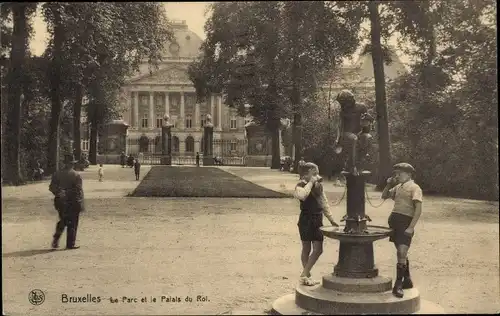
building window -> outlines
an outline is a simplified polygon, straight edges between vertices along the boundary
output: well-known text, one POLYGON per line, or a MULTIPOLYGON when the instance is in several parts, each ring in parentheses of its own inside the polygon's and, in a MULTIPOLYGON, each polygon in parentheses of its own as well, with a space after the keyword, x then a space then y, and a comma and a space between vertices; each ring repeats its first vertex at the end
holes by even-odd
POLYGON ((191 116, 186 116, 185 123, 185 128, 192 128, 192 120, 191 116))
POLYGON ((156 123, 156 128, 161 128, 163 123, 163 116, 161 114, 157 114, 156 123))
POLYGON ((235 117, 231 117, 230 122, 230 129, 236 129, 237 127, 237 119, 235 117))
POLYGON ((141 128, 147 128, 148 126, 148 113, 144 113, 142 120, 141 126, 143 127, 141 128))
POLYGON ((81 146, 81 150, 84 151, 89 151, 89 140, 87 139, 83 140, 82 139, 81 146))
POLYGON ((171 123, 173 128, 177 128, 177 116, 175 115, 173 116, 171 116, 171 123))
POLYGON ((201 115, 200 119, 201 127, 204 127, 206 124, 206 115, 201 115))
POLYGON ((193 153, 194 151, 194 138, 192 136, 188 136, 185 141, 185 145, 186 149, 185 151, 189 153, 193 153))
POLYGON ((252 118, 246 117, 245 120, 245 125, 249 124, 252 120, 252 118))
POLYGON ((159 153, 163 152, 162 151, 162 141, 161 136, 156 136, 154 142, 154 152, 159 153))
POLYGON ((177 153, 179 152, 179 138, 177 136, 173 136, 172 139, 172 152, 177 153))
POLYGON ((157 94, 156 97, 156 106, 163 106, 164 104, 164 99, 163 95, 159 94, 157 94))
POLYGON ((237 149, 237 143, 236 141, 232 141, 230 144, 230 151, 236 151, 237 149))

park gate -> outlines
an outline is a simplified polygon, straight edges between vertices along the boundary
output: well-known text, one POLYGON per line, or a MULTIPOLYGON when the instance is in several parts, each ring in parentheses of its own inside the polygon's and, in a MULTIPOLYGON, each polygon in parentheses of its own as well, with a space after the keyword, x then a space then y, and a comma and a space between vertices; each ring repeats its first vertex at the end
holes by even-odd
MULTIPOLYGON (((216 165, 246 166, 247 140, 223 140, 217 139, 213 141, 213 151, 214 161, 216 165)), ((196 165, 196 152, 200 153, 200 165, 203 165, 203 141, 190 141, 180 144, 177 137, 172 137, 172 146, 171 165, 196 165)), ((144 143, 140 149, 141 152, 137 155, 142 165, 161 165, 163 155, 161 151, 161 141, 158 136, 144 143)))

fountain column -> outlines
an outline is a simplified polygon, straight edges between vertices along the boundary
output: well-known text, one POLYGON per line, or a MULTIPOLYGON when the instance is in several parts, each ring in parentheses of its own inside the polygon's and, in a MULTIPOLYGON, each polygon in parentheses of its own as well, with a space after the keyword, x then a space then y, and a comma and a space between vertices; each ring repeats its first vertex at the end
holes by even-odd
POLYGON ((364 106, 355 103, 352 93, 348 91, 342 91, 337 99, 342 107, 341 117, 346 118, 344 122, 343 140, 337 146, 338 152, 343 152, 349 170, 343 172, 346 178, 347 201, 346 214, 342 220, 346 225, 342 227, 320 227, 324 236, 335 239, 340 241, 338 261, 332 274, 323 276, 322 284, 314 286, 297 285, 295 294, 286 295, 273 302, 273 313, 280 315, 322 314, 326 315, 347 314, 383 314, 444 313, 440 307, 428 301, 421 301, 419 292, 416 288, 404 289, 404 298, 397 298, 392 293, 392 280, 387 277, 379 276, 374 263, 374 255, 373 242, 386 238, 390 235, 391 229, 380 226, 366 225, 371 219, 365 214, 365 181, 370 172, 360 170, 364 162, 371 137, 368 123, 369 117, 364 106), (352 117, 357 117, 361 122, 362 130, 357 131, 357 124, 353 124, 352 117), (358 139, 362 140, 361 146, 357 146, 358 139))

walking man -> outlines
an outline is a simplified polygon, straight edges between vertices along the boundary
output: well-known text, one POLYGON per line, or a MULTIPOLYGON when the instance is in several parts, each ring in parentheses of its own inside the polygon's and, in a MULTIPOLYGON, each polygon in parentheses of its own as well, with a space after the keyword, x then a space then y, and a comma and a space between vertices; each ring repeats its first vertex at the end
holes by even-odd
POLYGON ((58 171, 53 174, 49 188, 54 195, 54 205, 58 213, 59 217, 52 243, 52 248, 59 248, 59 240, 63 232, 65 227, 67 227, 67 232, 66 249, 76 249, 80 247, 75 244, 80 212, 84 211, 84 196, 81 176, 74 170, 75 161, 73 155, 65 155, 64 160, 64 165, 63 169, 58 171))
POLYGON ((200 156, 198 151, 196 154, 196 166, 199 167, 200 165, 200 156))

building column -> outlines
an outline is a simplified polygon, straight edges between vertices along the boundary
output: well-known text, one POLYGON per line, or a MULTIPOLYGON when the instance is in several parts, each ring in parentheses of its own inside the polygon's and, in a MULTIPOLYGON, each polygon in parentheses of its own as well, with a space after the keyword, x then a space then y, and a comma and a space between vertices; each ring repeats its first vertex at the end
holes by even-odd
POLYGON ((221 130, 222 130, 222 96, 218 95, 220 96, 217 96, 218 108, 218 129, 221 130))
POLYGON ((167 113, 170 117, 170 111, 169 98, 169 94, 170 93, 166 92, 164 94, 165 101, 164 99, 165 113, 166 115, 167 113))
POLYGON ((195 105, 195 121, 194 119, 195 128, 198 129, 200 128, 200 105, 201 104, 197 103, 195 105))
POLYGON ((215 95, 212 94, 211 96, 210 103, 210 107, 209 111, 212 118, 212 124, 216 125, 215 124, 215 95))
POLYGON ((181 119, 179 123, 179 128, 184 128, 185 126, 185 103, 184 92, 181 92, 180 95, 180 115, 181 119))
POLYGON ((148 124, 150 128, 155 128, 155 124, 154 119, 155 118, 154 111, 154 92, 150 92, 149 112, 149 124, 148 124))
POLYGON ((131 92, 133 93, 134 105, 134 111, 133 109, 134 115, 134 119, 132 125, 133 126, 137 128, 137 129, 140 128, 139 121, 139 95, 138 91, 134 91, 136 92, 131 92))

